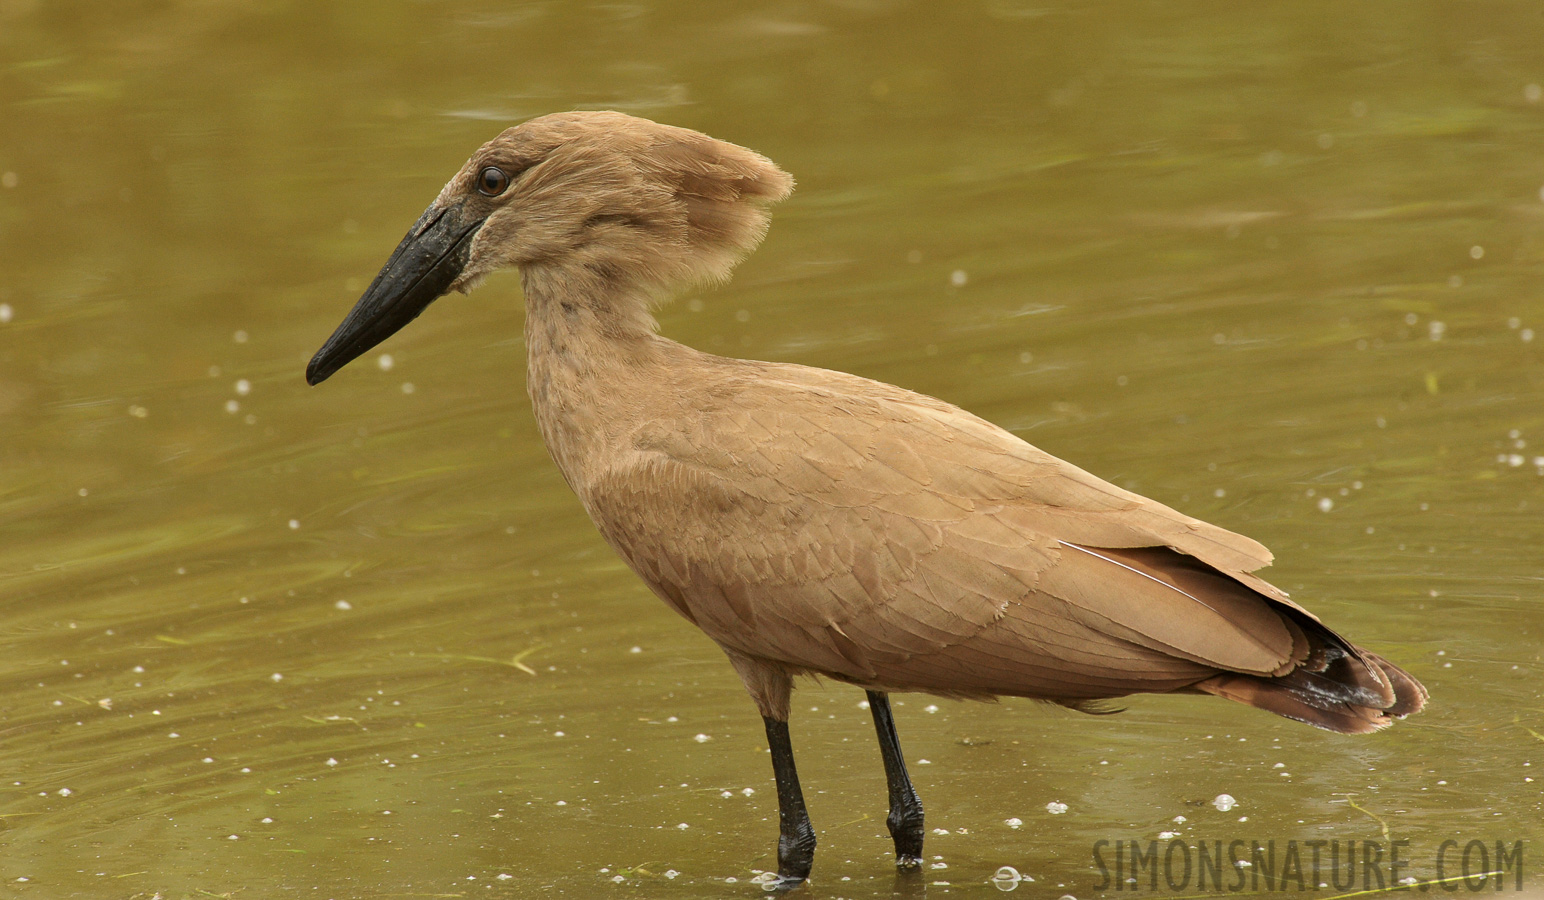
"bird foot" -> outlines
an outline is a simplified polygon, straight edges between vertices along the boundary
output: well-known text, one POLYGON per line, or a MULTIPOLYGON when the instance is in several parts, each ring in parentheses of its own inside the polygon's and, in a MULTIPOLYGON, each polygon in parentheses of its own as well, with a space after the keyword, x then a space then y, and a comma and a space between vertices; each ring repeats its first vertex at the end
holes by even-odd
POLYGON ((907 871, 916 871, 922 869, 923 861, 920 856, 908 854, 898 854, 896 861, 896 866, 898 870, 907 871))

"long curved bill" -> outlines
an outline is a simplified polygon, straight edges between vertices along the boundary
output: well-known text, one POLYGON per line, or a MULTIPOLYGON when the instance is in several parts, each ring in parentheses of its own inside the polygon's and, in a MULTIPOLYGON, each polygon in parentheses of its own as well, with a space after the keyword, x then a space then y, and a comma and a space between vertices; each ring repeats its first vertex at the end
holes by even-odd
POLYGON ((411 322, 436 299, 444 294, 466 267, 473 239, 484 220, 466 218, 461 202, 442 208, 431 205, 408 232, 367 290, 307 366, 306 379, 309 385, 316 385, 411 322))

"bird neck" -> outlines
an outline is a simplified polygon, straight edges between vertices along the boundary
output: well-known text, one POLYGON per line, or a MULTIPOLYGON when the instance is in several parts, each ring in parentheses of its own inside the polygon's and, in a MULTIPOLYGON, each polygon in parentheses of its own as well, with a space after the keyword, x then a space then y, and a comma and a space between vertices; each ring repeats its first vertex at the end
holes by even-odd
POLYGON ((544 267, 528 267, 522 270, 526 309, 527 385, 539 430, 549 453, 572 488, 583 497, 584 488, 625 438, 635 421, 644 414, 670 349, 678 346, 657 335, 646 297, 638 290, 606 280, 544 267))

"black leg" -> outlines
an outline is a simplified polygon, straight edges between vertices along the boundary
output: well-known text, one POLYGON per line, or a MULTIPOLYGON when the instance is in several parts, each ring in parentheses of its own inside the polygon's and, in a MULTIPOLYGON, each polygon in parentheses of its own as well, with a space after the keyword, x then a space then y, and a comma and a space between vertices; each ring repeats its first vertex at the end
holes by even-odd
POLYGON ((805 805, 795 766, 787 722, 763 717, 772 759, 778 795, 780 819, 780 835, 778 845, 778 880, 768 887, 778 890, 787 890, 796 887, 807 879, 812 868, 816 839, 805 805))
POLYGON ((924 812, 922 803, 911 782, 905 766, 887 694, 868 690, 867 695, 874 721, 887 778, 890 810, 886 821, 895 845, 898 868, 915 869, 921 867, 924 832, 924 812))

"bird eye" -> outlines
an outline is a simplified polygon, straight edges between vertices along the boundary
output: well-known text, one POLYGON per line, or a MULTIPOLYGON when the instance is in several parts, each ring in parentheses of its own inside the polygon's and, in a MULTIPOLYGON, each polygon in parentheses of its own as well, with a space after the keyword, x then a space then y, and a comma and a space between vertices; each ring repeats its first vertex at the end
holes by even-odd
POLYGON ((508 187, 510 179, 504 171, 497 167, 489 166, 480 171, 477 181, 479 192, 490 197, 498 196, 508 187))

